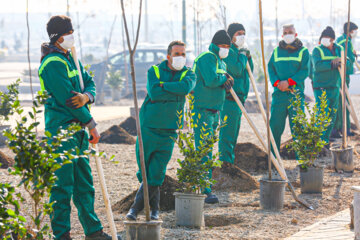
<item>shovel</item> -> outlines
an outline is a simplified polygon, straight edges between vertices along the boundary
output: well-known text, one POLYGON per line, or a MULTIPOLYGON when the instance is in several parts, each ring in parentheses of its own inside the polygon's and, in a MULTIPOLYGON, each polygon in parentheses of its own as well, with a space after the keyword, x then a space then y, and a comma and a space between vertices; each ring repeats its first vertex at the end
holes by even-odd
MULTIPOLYGON (((289 180, 285 171, 284 168, 280 166, 279 162, 275 159, 274 155, 270 152, 270 154, 271 160, 283 180, 287 182, 287 186, 291 193, 294 199, 299 203, 309 209, 313 210, 314 208, 309 204, 305 201, 298 198, 292 185, 289 180)), ((244 115, 248 122, 251 127, 261 143, 265 150, 268 150, 264 140, 263 139, 252 120, 250 118, 246 110, 241 102, 233 89, 231 87, 230 92, 232 96, 244 115)))

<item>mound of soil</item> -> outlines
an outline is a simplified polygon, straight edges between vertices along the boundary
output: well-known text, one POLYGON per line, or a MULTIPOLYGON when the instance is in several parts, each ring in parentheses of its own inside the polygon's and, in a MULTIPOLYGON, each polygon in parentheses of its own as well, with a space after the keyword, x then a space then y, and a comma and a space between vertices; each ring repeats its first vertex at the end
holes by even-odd
POLYGON ((235 162, 234 160, 235 165, 241 169, 242 169, 247 172, 261 172, 267 170, 268 163, 267 162, 268 160, 267 153, 265 152, 257 146, 253 144, 248 142, 249 143, 238 143, 235 148, 235 162))
POLYGON ((0 164, 1 164, 0 168, 1 168, 5 169, 10 167, 14 165, 15 162, 14 159, 11 158, 6 155, 2 152, 0 150, 0 164))
MULTIPOLYGON (((182 188, 182 184, 177 181, 169 176, 166 175, 164 181, 163 185, 160 188, 160 207, 161 211, 165 211, 174 210, 175 208, 175 197, 173 194, 182 188)), ((127 213, 134 201, 135 197, 136 194, 138 190, 136 190, 112 206, 112 210, 121 213, 127 213)))
POLYGON ((119 126, 118 125, 114 125, 102 133, 100 134, 100 138, 99 142, 101 143, 118 144, 126 144, 131 145, 136 143, 136 141, 134 137, 129 134, 129 133, 119 126))
POLYGON ((244 106, 247 112, 250 113, 260 113, 260 108, 259 108, 257 100, 252 100, 248 99, 247 101, 246 99, 244 106))
POLYGON ((205 226, 210 227, 220 227, 238 224, 244 222, 244 220, 241 216, 231 215, 224 215, 218 214, 220 215, 205 215, 205 226))
POLYGON ((248 192, 259 188, 259 183, 248 173, 244 171, 235 165, 229 164, 231 163, 224 162, 221 168, 215 168, 213 171, 213 177, 217 182, 213 186, 213 190, 227 191, 231 191, 248 192))
MULTIPOLYGON (((292 160, 296 159, 295 152, 292 150, 286 147, 289 144, 294 140, 290 139, 284 142, 280 145, 280 155, 282 159, 292 160)), ((320 152, 319 157, 323 157, 328 156, 329 152, 327 149, 323 148, 324 149, 320 152)))
POLYGON ((126 131, 131 135, 133 136, 137 136, 136 121, 134 117, 128 117, 127 119, 120 123, 120 127, 124 129, 126 131))
MULTIPOLYGON (((137 98, 144 99, 146 97, 147 93, 147 91, 145 90, 138 90, 137 93, 137 98)), ((133 94, 132 92, 128 94, 123 97, 125 99, 133 99, 133 94)))

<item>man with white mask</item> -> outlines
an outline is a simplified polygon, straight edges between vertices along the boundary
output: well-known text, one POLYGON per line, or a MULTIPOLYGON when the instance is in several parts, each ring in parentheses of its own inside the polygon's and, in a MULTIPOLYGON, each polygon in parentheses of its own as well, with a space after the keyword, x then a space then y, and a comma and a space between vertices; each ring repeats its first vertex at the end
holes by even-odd
MULTIPOLYGON (((335 122, 337 113, 336 112, 339 105, 339 101, 341 82, 340 74, 338 70, 341 64, 341 51, 343 51, 343 47, 335 43, 335 33, 333 29, 329 26, 321 32, 320 41, 320 45, 314 48, 312 53, 312 57, 314 69, 314 75, 313 84, 315 100, 319 105, 319 98, 324 90, 326 92, 326 96, 328 108, 326 110, 327 112, 331 109, 330 113, 331 123, 327 130, 322 134, 322 139, 328 143, 330 139, 330 135, 334 127, 335 122)), ((351 71, 350 66, 350 62, 351 61, 347 60, 347 74, 351 71)))
MULTIPOLYGON (((55 239, 68 240, 72 239, 70 235, 71 225, 70 221, 71 207, 71 198, 78 211, 78 215, 86 236, 84 240, 111 240, 112 237, 102 231, 103 227, 94 210, 95 193, 93 185, 93 181, 88 157, 83 157, 83 152, 89 149, 89 142, 95 144, 97 143, 100 137, 97 131, 95 122, 90 113, 88 105, 94 102, 95 94, 95 84, 92 78, 84 69, 79 61, 81 72, 78 72, 73 58, 69 50, 74 44, 73 29, 70 17, 60 15, 51 17, 47 24, 47 31, 51 42, 42 44, 42 51, 41 64, 39 68, 39 77, 42 91, 46 90, 50 96, 45 104, 45 130, 55 136, 60 128, 65 128, 73 123, 78 123, 83 127, 80 131, 76 132, 73 138, 63 143, 61 148, 58 149, 59 152, 72 150, 76 147, 80 150, 79 154, 74 151, 74 155, 80 155, 78 158, 72 159, 70 163, 64 165, 59 169, 55 173, 58 178, 56 184, 51 191, 50 202, 52 202, 53 212, 51 215, 51 225, 55 239), (79 74, 82 74, 84 85, 84 90, 80 89, 79 74), (85 128, 88 128, 92 139, 90 140, 85 128)), ((64 159, 57 159, 59 163, 64 159)))
MULTIPOLYGON (((186 52, 185 43, 178 41, 174 41, 169 44, 167 59, 157 65, 150 67, 147 74, 147 95, 141 107, 140 114, 140 124, 142 133, 146 173, 149 186, 149 200, 151 211, 151 220, 159 220, 160 187, 164 181, 167 165, 171 158, 174 145, 174 141, 177 137, 177 133, 179 117, 178 112, 184 112, 185 96, 191 92, 195 86, 196 82, 196 77, 193 71, 185 66, 186 58, 186 52)), ((128 220, 136 220, 139 212, 143 210, 144 204, 143 185, 141 184, 135 198, 134 202, 126 216, 128 220)), ((140 157, 138 141, 136 142, 136 153, 138 168, 137 177, 140 183, 142 183, 142 177, 140 167, 140 157)))
MULTIPOLYGON (((213 135, 219 123, 219 112, 223 109, 226 93, 233 86, 234 80, 226 71, 226 66, 224 59, 228 56, 231 40, 228 34, 225 30, 218 30, 213 37, 208 51, 202 53, 194 60, 193 70, 197 77, 196 86, 194 90, 194 122, 202 122, 196 127, 194 127, 194 131, 196 147, 201 146, 201 129, 203 128, 207 130, 203 133, 213 135)), ((207 188, 202 191, 206 194, 205 203, 211 204, 218 203, 218 199, 216 195, 212 193, 211 188, 207 188)), ((212 149, 208 157, 208 158, 212 158, 212 149)), ((210 169, 209 177, 212 178, 212 172, 210 169)))
MULTIPOLYGON (((354 61, 355 63, 357 57, 356 52, 353 46, 353 41, 354 41, 357 34, 358 27, 355 23, 351 22, 350 22, 349 26, 349 30, 348 47, 347 56, 350 61, 351 66, 346 76, 346 84, 349 89, 350 81, 350 75, 354 73, 354 61)), ((342 112, 341 95, 339 98, 339 105, 337 113, 337 116, 334 128, 331 134, 331 137, 337 138, 341 137, 340 133, 342 133, 343 118, 342 117, 342 112)), ((344 32, 341 36, 337 38, 336 43, 341 46, 343 47, 344 51, 345 51, 346 40, 347 36, 347 23, 345 23, 343 28, 343 32, 344 32)), ((354 133, 350 131, 350 115, 348 109, 346 114, 347 124, 347 135, 350 136, 354 136, 354 133)))
POLYGON ((291 107, 291 102, 295 97, 294 92, 299 93, 303 101, 304 99, 304 82, 309 74, 309 54, 308 49, 304 47, 301 41, 297 38, 297 34, 293 24, 283 26, 283 40, 279 42, 279 46, 275 48, 269 61, 268 66, 269 77, 274 89, 272 96, 270 126, 272 132, 278 149, 280 149, 281 137, 284 130, 287 116, 289 119, 290 128, 292 131, 293 127, 292 118, 297 114, 291 107))
MULTIPOLYGON (((224 59, 227 68, 227 72, 234 78, 234 83, 233 88, 242 103, 245 104, 245 101, 248 95, 250 85, 248 72, 246 68, 247 63, 249 63, 251 69, 253 69, 253 62, 249 50, 245 46, 245 29, 243 25, 239 23, 233 23, 229 25, 227 32, 232 40, 232 41, 228 57, 224 59)), ((238 106, 230 93, 227 93, 223 108, 220 115, 222 120, 226 116, 228 116, 227 125, 220 129, 219 139, 219 145, 220 159, 221 161, 233 164, 235 157, 234 148, 235 148, 240 128, 242 112, 238 106)))

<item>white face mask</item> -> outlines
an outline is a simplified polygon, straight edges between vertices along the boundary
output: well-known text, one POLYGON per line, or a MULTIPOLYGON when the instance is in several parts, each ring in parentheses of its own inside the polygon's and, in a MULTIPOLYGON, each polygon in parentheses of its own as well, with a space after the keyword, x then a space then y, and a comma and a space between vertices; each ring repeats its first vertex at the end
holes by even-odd
POLYGON ((331 44, 330 38, 324 38, 324 36, 321 40, 321 44, 326 47, 329 47, 331 44))
POLYGON ((182 56, 177 56, 172 58, 172 66, 175 70, 180 71, 178 70, 182 70, 185 65, 186 61, 186 58, 182 56))
POLYGON ((283 40, 284 40, 286 44, 290 44, 294 42, 296 38, 295 35, 296 34, 287 34, 283 36, 283 40))
POLYGON ((236 40, 235 43, 238 48, 240 48, 244 45, 245 41, 245 35, 238 35, 240 36, 236 36, 236 40))
POLYGON ((219 57, 222 59, 227 57, 229 52, 229 49, 227 48, 221 48, 220 46, 219 51, 219 57))
POLYGON ((351 36, 351 38, 355 38, 357 35, 357 30, 352 30, 354 31, 350 34, 351 36))
POLYGON ((75 42, 73 34, 69 34, 71 35, 67 35, 63 36, 64 41, 61 43, 58 44, 62 47, 62 48, 67 50, 73 47, 74 46, 74 42, 75 42))

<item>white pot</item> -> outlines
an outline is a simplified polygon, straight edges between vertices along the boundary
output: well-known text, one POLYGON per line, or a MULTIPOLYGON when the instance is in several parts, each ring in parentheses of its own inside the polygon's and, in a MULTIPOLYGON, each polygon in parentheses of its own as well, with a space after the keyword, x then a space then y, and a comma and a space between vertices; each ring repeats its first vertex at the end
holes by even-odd
POLYGON ((207 195, 201 194, 192 194, 175 192, 175 203, 176 221, 176 225, 189 227, 200 228, 204 226, 204 201, 207 195))

